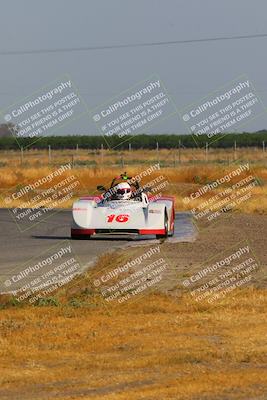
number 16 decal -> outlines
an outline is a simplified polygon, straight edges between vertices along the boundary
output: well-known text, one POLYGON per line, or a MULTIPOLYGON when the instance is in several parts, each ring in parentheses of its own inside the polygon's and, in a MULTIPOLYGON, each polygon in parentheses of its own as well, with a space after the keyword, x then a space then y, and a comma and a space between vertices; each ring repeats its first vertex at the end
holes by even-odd
POLYGON ((114 222, 114 221, 118 222, 123 223, 127 222, 129 219, 129 215, 127 214, 121 214, 116 216, 115 214, 112 214, 107 216, 107 222, 110 223, 114 222))

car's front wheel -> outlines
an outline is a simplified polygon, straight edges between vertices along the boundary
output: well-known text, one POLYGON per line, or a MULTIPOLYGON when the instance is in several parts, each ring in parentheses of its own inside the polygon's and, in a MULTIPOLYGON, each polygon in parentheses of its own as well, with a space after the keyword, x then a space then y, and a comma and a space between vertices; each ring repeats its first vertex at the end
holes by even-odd
POLYGON ((164 227, 164 234, 157 234, 156 237, 157 239, 166 238, 168 237, 168 218, 166 213, 165 212, 164 227))

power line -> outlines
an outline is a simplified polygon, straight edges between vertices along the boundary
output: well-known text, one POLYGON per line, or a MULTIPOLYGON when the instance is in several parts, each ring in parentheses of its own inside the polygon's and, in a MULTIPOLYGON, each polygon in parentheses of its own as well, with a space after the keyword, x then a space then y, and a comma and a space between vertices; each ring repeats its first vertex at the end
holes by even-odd
POLYGON ((0 55, 19 55, 42 54, 54 53, 73 52, 85 51, 106 50, 111 49, 134 48, 141 47, 158 46, 173 45, 180 44, 199 43, 219 41, 233 40, 250 39, 263 38, 267 37, 267 33, 257 34, 246 35, 232 36, 216 37, 196 39, 180 40, 169 41, 155 42, 135 43, 129 44, 105 45, 101 46, 94 46, 74 47, 66 48, 44 49, 20 50, 0 51, 0 55))
MULTIPOLYGON (((199 95, 199 96, 207 94, 207 92, 203 90, 204 91, 184 91, 180 90, 182 91, 168 91, 168 93, 170 96, 179 95, 199 95)), ((82 95, 90 95, 91 97, 100 96, 106 96, 111 97, 115 94, 113 93, 105 93, 97 92, 99 93, 94 93, 90 91, 87 92, 79 91, 79 94, 82 95)), ((17 96, 21 95, 21 92, 0 92, 0 96, 12 96, 16 95, 17 96)), ((267 89, 259 89, 258 88, 257 93, 267 93, 267 89)), ((25 92, 25 97, 28 93, 29 92, 25 92)))

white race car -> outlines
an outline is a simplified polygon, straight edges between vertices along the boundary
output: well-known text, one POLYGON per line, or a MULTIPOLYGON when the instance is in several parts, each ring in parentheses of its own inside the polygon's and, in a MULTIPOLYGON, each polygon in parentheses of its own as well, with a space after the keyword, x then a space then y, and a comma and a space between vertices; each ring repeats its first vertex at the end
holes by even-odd
POLYGON ((99 195, 84 197, 74 202, 73 206, 72 215, 73 219, 71 229, 71 237, 74 239, 90 238, 95 235, 100 234, 122 235, 123 234, 130 235, 134 234, 139 235, 156 235, 157 238, 165 238, 174 234, 174 221, 175 217, 174 198, 170 196, 148 196, 143 188, 141 188, 137 182, 132 183, 131 178, 124 173, 118 177, 114 178, 108 190, 103 186, 98 186, 97 189, 104 194, 99 195), (116 183, 119 179, 121 183, 116 183))

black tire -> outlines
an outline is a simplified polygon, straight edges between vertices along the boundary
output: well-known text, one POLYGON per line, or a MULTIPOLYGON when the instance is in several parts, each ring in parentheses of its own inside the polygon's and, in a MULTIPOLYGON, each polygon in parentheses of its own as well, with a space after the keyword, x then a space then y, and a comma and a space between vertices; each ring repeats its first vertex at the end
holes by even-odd
POLYGON ((174 234, 174 229, 167 235, 170 237, 172 237, 174 234))
POLYGON ((175 217, 173 223, 173 228, 168 234, 169 237, 171 237, 175 234, 174 233, 175 219, 175 217))
POLYGON ((167 238, 168 236, 168 218, 166 212, 165 213, 164 225, 165 233, 163 234, 157 234, 156 237, 158 239, 167 238))

